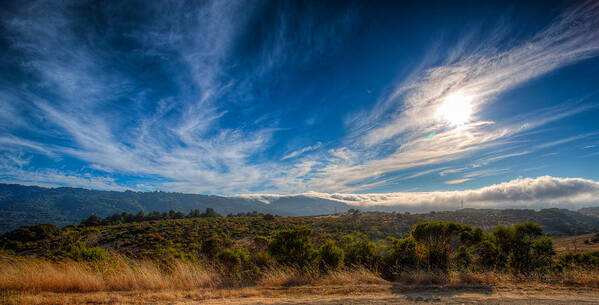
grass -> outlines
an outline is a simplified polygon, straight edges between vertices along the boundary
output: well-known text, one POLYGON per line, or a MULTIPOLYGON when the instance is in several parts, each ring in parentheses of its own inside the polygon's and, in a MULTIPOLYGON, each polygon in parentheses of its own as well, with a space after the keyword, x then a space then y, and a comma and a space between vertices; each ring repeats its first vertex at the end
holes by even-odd
POLYGON ((479 273, 465 272, 434 273, 418 271, 400 274, 394 283, 385 280, 378 274, 367 269, 358 267, 323 273, 317 270, 302 270, 293 267, 279 266, 263 271, 260 277, 252 282, 244 279, 239 279, 245 286, 231 282, 231 277, 219 269, 194 262, 176 260, 167 264, 144 260, 131 260, 118 257, 108 262, 86 263, 71 261, 54 262, 41 259, 7 258, 0 259, 0 304, 58 304, 101 303, 149 303, 188 300, 196 301, 235 297, 275 297, 293 294, 306 294, 325 295, 390 291, 391 287, 418 288, 442 287, 451 289, 507 287, 511 285, 534 287, 560 287, 569 286, 599 288, 599 272, 586 270, 567 271, 560 274, 536 274, 525 277, 508 274, 488 272, 479 273))
POLYGON ((127 260, 118 256, 115 260, 89 263, 70 261, 53 262, 41 259, 3 258, 0 262, 0 290, 34 292, 46 291, 55 292, 83 292, 148 290, 154 291, 169 289, 189 289, 215 287, 218 283, 217 274, 195 263, 179 260, 173 261, 166 269, 158 264, 148 260, 127 260))
MULTIPOLYGON (((362 267, 348 268, 335 271, 324 272, 314 269, 303 269, 287 266, 278 266, 262 271, 260 277, 252 281, 240 277, 237 283, 232 282, 230 275, 213 266, 184 260, 174 260, 168 263, 161 263, 148 260, 131 260, 117 256, 110 260, 97 262, 53 261, 36 258, 0 257, 0 290, 5 291, 40 292, 61 292, 78 293, 108 291, 133 291, 144 290, 151 291, 230 288, 244 286, 269 287, 286 287, 308 285, 338 285, 383 284, 389 283, 378 274, 362 267)), ((448 273, 438 273, 419 271, 400 274, 396 279, 397 283, 422 286, 439 285, 459 286, 478 285, 492 286, 501 284, 523 282, 541 282, 559 285, 594 287, 599 288, 599 270, 569 270, 558 274, 533 274, 526 276, 517 276, 510 274, 487 272, 482 273, 453 271, 448 273)))

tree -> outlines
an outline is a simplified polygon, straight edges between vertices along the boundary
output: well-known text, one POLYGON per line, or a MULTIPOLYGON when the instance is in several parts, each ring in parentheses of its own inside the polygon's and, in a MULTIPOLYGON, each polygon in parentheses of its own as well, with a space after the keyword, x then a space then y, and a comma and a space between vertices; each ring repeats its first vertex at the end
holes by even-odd
POLYGON ((86 226, 97 226, 101 225, 101 221, 102 219, 97 216, 95 215, 96 214, 92 215, 82 222, 83 225, 86 226))
POLYGON ((205 212, 201 214, 201 217, 223 217, 213 209, 211 208, 206 208, 205 212))
MULTIPOLYGON (((537 224, 530 222, 517 224, 512 227, 498 226, 493 229, 493 238, 497 250, 496 267, 501 268, 509 268, 513 271, 526 273, 531 271, 536 267, 537 263, 533 249, 535 242, 542 234, 542 228, 537 224)), ((545 240, 536 244, 537 251, 544 256, 552 256, 546 246, 552 247, 550 241, 545 240)))

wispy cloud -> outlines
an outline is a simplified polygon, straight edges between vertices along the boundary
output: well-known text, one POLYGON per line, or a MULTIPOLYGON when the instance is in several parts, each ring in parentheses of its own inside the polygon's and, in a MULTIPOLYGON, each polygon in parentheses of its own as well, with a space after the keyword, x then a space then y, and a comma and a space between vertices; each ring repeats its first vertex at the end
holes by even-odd
POLYGON ((320 143, 319 141, 317 144, 310 146, 305 147, 301 149, 293 151, 286 155, 281 158, 281 160, 284 160, 296 157, 305 153, 311 151, 319 149, 322 145, 321 141, 320 143))
POLYGON ((349 31, 354 17, 352 10, 337 12, 331 16, 312 15, 299 21, 284 2, 278 6, 272 33, 248 33, 249 25, 259 22, 263 2, 207 1, 199 3, 161 1, 149 3, 133 16, 123 15, 118 5, 97 6, 109 25, 130 18, 144 19, 138 25, 113 31, 98 30, 79 13, 77 1, 32 1, 19 6, 15 12, 1 14, 9 49, 22 56, 15 61, 32 80, 18 86, 2 82, 0 88, 0 143, 4 148, 0 157, 9 175, 3 175, 4 181, 34 183, 65 185, 120 189, 125 188, 110 176, 117 174, 134 175, 142 178, 159 177, 159 188, 176 191, 226 193, 248 192, 259 189, 288 193, 312 191, 331 192, 357 192, 438 172, 442 175, 465 172, 462 178, 447 182, 462 183, 473 177, 500 173, 491 169, 471 170, 500 160, 522 156, 534 150, 578 140, 588 134, 521 150, 475 156, 475 152, 506 145, 511 139, 540 126, 597 107, 577 101, 571 101, 502 120, 485 117, 485 108, 509 90, 546 73, 599 54, 599 2, 582 3, 565 12, 546 28, 518 43, 506 41, 507 29, 496 29, 496 34, 478 44, 469 39, 460 42, 445 55, 434 49, 419 66, 370 109, 347 119, 347 136, 340 140, 317 142, 286 153, 281 159, 264 156, 264 152, 274 145, 280 122, 266 114, 253 117, 251 110, 261 104, 260 85, 277 80, 278 73, 293 66, 301 66, 335 49, 349 31), (437 109, 446 96, 459 91, 473 98, 473 114, 469 121, 457 129, 437 116, 437 109), (30 162, 31 154, 54 158, 71 158, 84 163, 83 168, 103 173, 96 177, 70 169, 40 169, 30 162), (240 49, 253 49, 249 63, 235 58, 240 49), (453 168, 442 163, 468 158, 475 163, 453 168), (265 40, 258 46, 244 45, 250 34, 265 40), (152 73, 143 74, 147 66, 157 66, 152 73), (132 48, 124 52, 119 49, 122 43, 132 48), (244 115, 253 119, 242 122, 237 120, 244 115))
MULTIPOLYGON (((500 35, 477 45, 470 45, 448 55, 442 65, 413 72, 409 78, 401 82, 393 93, 381 99, 371 111, 357 115, 348 120, 352 132, 348 137, 345 149, 358 156, 355 162, 337 162, 333 161, 316 173, 312 186, 318 189, 328 191, 342 190, 353 191, 361 189, 348 185, 385 172, 393 172, 430 164, 439 164, 464 158, 484 149, 500 145, 507 140, 543 125, 593 108, 595 106, 572 101, 523 114, 519 117, 492 121, 483 117, 486 105, 496 101, 503 93, 532 79, 559 68, 599 54, 599 3, 587 2, 578 5, 565 12, 549 26, 533 35, 526 41, 506 47, 500 47, 500 42, 505 43, 500 35), (473 114, 468 122, 457 128, 438 116, 437 110, 446 97, 457 92, 472 97, 473 114)), ((486 162, 528 154, 529 150, 490 158, 486 162)), ((504 34, 510 32, 502 29, 496 32, 504 34)))
POLYGON ((443 183, 452 185, 455 184, 459 184, 472 180, 468 178, 463 178, 465 179, 459 179, 446 181, 443 183))

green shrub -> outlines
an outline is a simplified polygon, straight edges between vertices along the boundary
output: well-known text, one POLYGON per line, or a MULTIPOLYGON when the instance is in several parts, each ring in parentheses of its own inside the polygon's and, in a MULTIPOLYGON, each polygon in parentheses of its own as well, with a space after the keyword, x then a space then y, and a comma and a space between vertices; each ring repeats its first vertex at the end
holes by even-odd
POLYGON ((565 253, 558 256, 558 263, 565 268, 570 269, 595 269, 599 268, 599 250, 594 252, 578 253, 565 253))
POLYGON ((89 262, 110 260, 110 255, 108 251, 102 248, 98 247, 87 247, 85 243, 81 242, 77 242, 68 246, 66 249, 55 252, 49 254, 52 256, 71 259, 77 261, 87 261, 89 262))
POLYGON ((238 248, 234 250, 230 249, 225 249, 218 253, 217 259, 222 266, 232 273, 236 272, 241 268, 242 264, 246 264, 249 260, 249 251, 245 248, 238 248))
POLYGON ((321 269, 328 270, 332 269, 335 270, 340 268, 343 264, 344 258, 344 251, 336 245, 334 241, 329 240, 323 244, 320 248, 319 253, 321 269))
POLYGON ((282 230, 277 232, 268 247, 269 252, 279 263, 291 265, 296 265, 300 267, 304 267, 310 265, 314 260, 317 254, 312 245, 310 238, 312 231, 310 228, 304 227, 300 227, 292 229, 282 230))
POLYGON ((345 259, 346 265, 350 266, 359 265, 372 269, 376 268, 377 262, 378 256, 377 258, 376 245, 369 240, 365 239, 361 239, 351 243, 346 247, 345 252, 345 259))
POLYGON ((473 260, 473 256, 470 248, 463 245, 458 248, 458 249, 454 257, 453 256, 453 261, 458 269, 462 270, 463 269, 467 269, 471 264, 473 260))
POLYGON ((498 253, 497 246, 492 241, 488 240, 484 240, 478 244, 476 248, 479 255, 474 259, 475 266, 481 269, 486 271, 495 269, 497 263, 498 253))
POLYGON ((390 242, 390 245, 384 256, 384 264, 383 268, 384 274, 387 278, 391 278, 404 271, 408 271, 416 269, 419 263, 419 259, 416 247, 416 244, 414 240, 410 238, 399 239, 393 238, 389 238, 390 242))
POLYGON ((452 222, 437 221, 425 222, 416 224, 411 231, 412 238, 421 246, 424 253, 424 263, 428 270, 437 270, 445 272, 449 270, 450 264, 451 242, 457 238, 463 231, 471 229, 469 228, 471 227, 452 222))

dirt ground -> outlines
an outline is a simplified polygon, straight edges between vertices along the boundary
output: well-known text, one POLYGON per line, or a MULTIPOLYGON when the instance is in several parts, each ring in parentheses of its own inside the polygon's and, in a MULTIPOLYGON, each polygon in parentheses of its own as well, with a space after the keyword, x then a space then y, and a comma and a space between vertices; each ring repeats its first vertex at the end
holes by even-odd
MULTIPOLYGON (((554 291, 542 291, 511 289, 499 289, 494 291, 482 289, 456 290, 432 289, 434 290, 421 290, 400 292, 358 293, 346 295, 327 295, 323 296, 313 295, 290 296, 271 298, 260 297, 234 298, 215 300, 205 300, 196 304, 324 304, 328 305, 339 304, 483 304, 487 305, 500 304, 599 304, 599 291, 578 291, 574 290, 554 291)), ((193 301, 182 304, 195 304, 193 301)))
POLYGON ((339 304, 482 304, 486 305, 503 304, 599 304, 599 288, 569 288, 533 286, 527 287, 475 288, 445 288, 441 287, 419 288, 391 285, 363 285, 351 287, 343 286, 326 286, 259 289, 253 288, 205 291, 207 290, 169 292, 170 291, 156 292, 107 292, 85 293, 44 293, 33 295, 23 295, 18 299, 0 301, 0 304, 158 304, 188 305, 195 304, 322 304, 328 305, 339 304))

